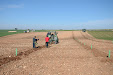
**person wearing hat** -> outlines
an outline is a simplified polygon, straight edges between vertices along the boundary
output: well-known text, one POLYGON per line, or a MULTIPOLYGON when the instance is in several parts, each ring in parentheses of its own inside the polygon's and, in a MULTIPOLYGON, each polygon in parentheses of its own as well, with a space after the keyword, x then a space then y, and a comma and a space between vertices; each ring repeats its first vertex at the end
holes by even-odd
POLYGON ((40 40, 35 38, 37 37, 35 36, 34 35, 33 42, 33 48, 38 48, 36 47, 37 43, 37 40, 40 40))

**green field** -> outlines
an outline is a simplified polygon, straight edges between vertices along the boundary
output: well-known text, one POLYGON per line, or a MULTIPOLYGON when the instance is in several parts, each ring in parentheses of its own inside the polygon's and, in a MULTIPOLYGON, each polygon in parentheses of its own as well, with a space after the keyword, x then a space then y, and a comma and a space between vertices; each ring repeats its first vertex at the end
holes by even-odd
MULTIPOLYGON (((8 35, 16 34, 20 33, 24 33, 25 30, 17 30, 17 32, 7 32, 10 31, 16 31, 14 30, 0 30, 0 37, 8 35)), ((55 31, 75 31, 73 30, 35 30, 35 32, 42 32, 55 31)))
POLYGON ((0 37, 8 35, 16 34, 25 32, 23 31, 25 30, 17 30, 17 32, 7 32, 10 31, 16 31, 14 30, 0 30, 0 37))
MULTIPOLYGON (((98 39, 111 40, 113 40, 113 31, 108 31, 100 30, 102 31, 98 30, 96 31, 88 31, 88 33, 92 35, 94 37, 98 39)), ((20 33, 24 33, 25 30, 17 30, 17 32, 7 32, 10 31, 16 31, 14 30, 0 30, 0 37, 8 35, 16 34, 20 33)), ((74 30, 37 30, 34 32, 42 32, 55 31, 76 31, 74 30)))
MULTIPOLYGON (((0 30, 0 37, 8 35, 16 34, 20 33, 24 33, 25 30, 0 30), (16 32, 7 32, 9 31, 18 31, 16 32)), ((50 30, 37 30, 34 32, 48 32, 50 30)))
POLYGON ((94 37, 98 39, 111 40, 113 40, 113 31, 88 31, 88 33, 92 35, 94 37))
POLYGON ((79 31, 77 30, 37 30, 34 32, 43 32, 54 31, 79 31))

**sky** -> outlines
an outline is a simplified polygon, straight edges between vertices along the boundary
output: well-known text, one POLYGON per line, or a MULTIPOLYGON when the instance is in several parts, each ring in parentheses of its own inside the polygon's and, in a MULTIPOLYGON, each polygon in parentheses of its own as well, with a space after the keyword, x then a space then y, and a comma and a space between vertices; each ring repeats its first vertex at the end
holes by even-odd
POLYGON ((113 29, 113 0, 0 0, 0 29, 12 29, 16 28, 21 29, 68 29, 66 30, 75 29, 109 29, 113 29))

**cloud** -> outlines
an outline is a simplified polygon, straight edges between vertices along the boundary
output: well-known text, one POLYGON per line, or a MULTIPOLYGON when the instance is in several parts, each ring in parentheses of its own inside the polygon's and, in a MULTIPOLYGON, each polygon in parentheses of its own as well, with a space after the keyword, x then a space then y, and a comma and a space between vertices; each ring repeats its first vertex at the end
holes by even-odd
POLYGON ((20 5, 14 4, 13 5, 9 5, 6 7, 11 8, 23 8, 24 6, 24 4, 18 4, 20 5))
POLYGON ((104 25, 113 24, 113 19, 104 19, 106 20, 102 20, 90 21, 82 24, 93 25, 104 25))
POLYGON ((20 29, 29 29, 27 28, 34 29, 85 29, 83 28, 88 29, 113 29, 113 19, 104 19, 102 20, 98 20, 90 21, 82 23, 67 24, 50 24, 52 25, 48 24, 44 23, 46 24, 9 24, 11 25, 7 24, 7 21, 6 24, 0 24, 0 29, 9 29, 7 28, 11 29, 16 27, 20 29))
POLYGON ((111 29, 112 28, 113 30, 113 19, 103 19, 105 20, 100 20, 90 21, 78 24, 80 25, 80 28, 93 29, 111 29))
POLYGON ((13 4, 9 5, 0 5, 0 10, 1 10, 9 8, 23 8, 24 6, 24 4, 13 4))

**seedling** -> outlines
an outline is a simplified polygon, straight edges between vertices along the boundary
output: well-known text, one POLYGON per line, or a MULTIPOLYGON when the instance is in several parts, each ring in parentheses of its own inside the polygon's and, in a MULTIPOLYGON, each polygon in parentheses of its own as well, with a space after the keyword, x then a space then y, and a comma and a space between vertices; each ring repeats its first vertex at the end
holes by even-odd
POLYGON ((16 49, 16 57, 17 55, 17 47, 16 49))
POLYGON ((91 48, 92 50, 92 46, 91 44, 91 48))
POLYGON ((110 49, 109 51, 109 59, 110 57, 110 49))

